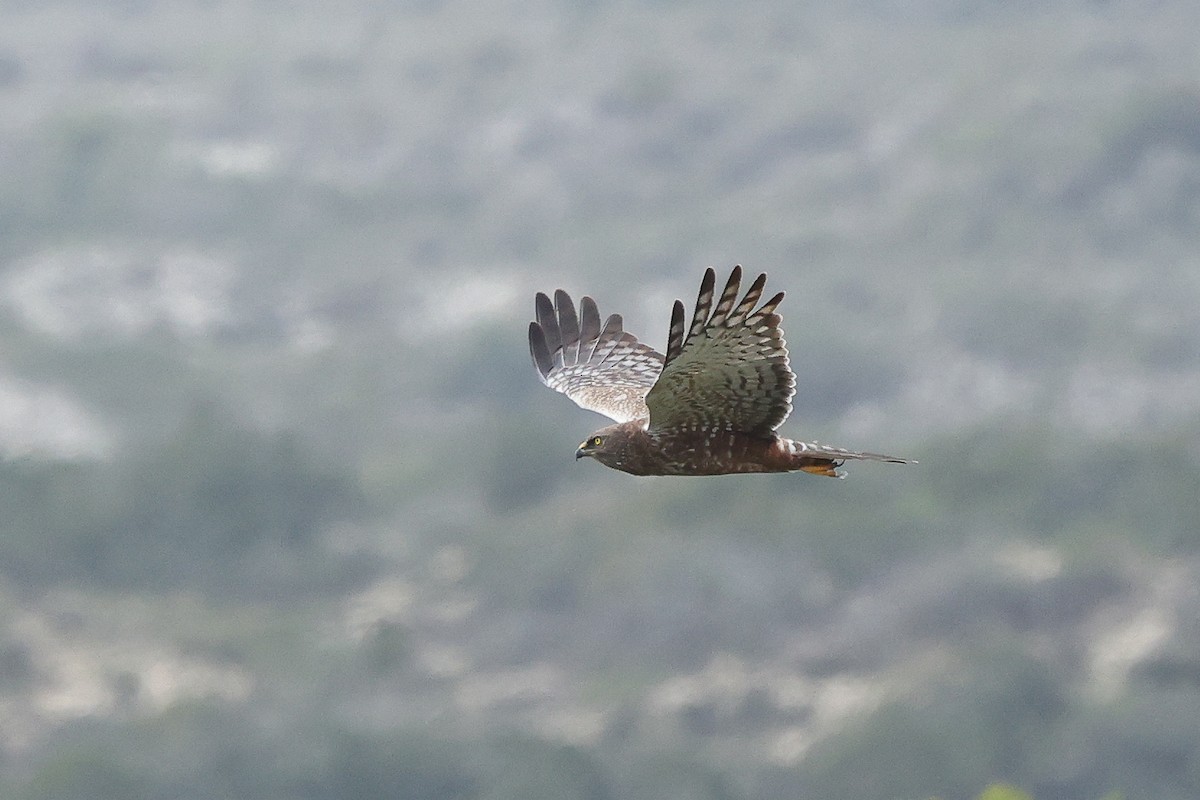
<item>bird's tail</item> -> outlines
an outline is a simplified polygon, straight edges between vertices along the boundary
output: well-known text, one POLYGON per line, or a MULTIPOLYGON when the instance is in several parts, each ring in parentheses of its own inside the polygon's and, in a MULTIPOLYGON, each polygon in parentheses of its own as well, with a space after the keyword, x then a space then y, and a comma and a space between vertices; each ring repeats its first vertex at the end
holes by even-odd
POLYGON ((784 438, 782 443, 785 450, 790 454, 792 469, 806 472, 812 474, 840 478, 844 478, 846 473, 838 468, 847 460, 865 460, 905 464, 919 463, 915 460, 868 452, 853 451, 812 442, 803 442, 784 438))

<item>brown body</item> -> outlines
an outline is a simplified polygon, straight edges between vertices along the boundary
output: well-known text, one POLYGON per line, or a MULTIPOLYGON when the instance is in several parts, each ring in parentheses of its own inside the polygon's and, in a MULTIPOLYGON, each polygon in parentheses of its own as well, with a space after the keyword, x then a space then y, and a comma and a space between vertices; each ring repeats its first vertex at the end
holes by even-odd
POLYGON ((577 458, 590 457, 609 467, 635 475, 707 475, 804 471, 812 474, 841 477, 838 468, 846 458, 900 462, 904 460, 888 456, 850 451, 788 439, 772 433, 766 437, 728 430, 706 431, 650 432, 644 419, 605 427, 589 437, 576 452, 577 458))

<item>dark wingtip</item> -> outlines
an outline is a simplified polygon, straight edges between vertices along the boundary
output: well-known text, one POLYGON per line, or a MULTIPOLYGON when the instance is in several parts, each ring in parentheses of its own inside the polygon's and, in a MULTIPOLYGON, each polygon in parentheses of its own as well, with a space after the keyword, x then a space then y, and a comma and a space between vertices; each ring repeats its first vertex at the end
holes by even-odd
POLYGON ((602 327, 597 305, 591 297, 586 295, 581 298, 579 310, 581 361, 586 361, 590 354, 589 352, 586 357, 582 351, 585 345, 590 344, 594 349, 595 341, 600 335, 602 327))
POLYGON ((535 322, 529 322, 529 343, 531 356, 535 366, 544 380, 549 374, 553 365, 551 356, 544 332, 539 324, 535 322))
POLYGON ((568 293, 561 289, 557 289, 554 295, 554 306, 557 314, 560 337, 560 345, 564 350, 563 357, 564 363, 574 363, 577 358, 578 345, 580 337, 579 321, 573 302, 568 293))
POLYGON ((686 310, 682 300, 676 299, 672 308, 665 359, 665 363, 669 363, 678 356, 681 351, 686 332, 685 328, 686 322, 686 310))
MULTIPOLYGON (((765 303, 760 307, 759 314, 774 315, 776 310, 785 298, 785 291, 779 291, 765 303)), ((779 324, 778 319, 774 324, 779 324)))

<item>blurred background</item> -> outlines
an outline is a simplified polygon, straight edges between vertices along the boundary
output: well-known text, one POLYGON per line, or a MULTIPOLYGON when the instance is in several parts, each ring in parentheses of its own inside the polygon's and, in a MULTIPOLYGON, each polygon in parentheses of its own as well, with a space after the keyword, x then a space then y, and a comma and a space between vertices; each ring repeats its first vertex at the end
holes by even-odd
POLYGON ((188 798, 884 800, 938 798, 1196 798, 1200 791, 1200 9, 1194 2, 715 2, 178 0, 6 0, 0 13, 0 795, 21 800, 188 798), (524 341, 536 290, 589 294, 652 346, 664 347, 671 300, 693 300, 703 268, 740 264, 789 294, 781 310, 800 389, 786 435, 919 458, 920 466, 853 464, 846 482, 800 475, 641 480, 572 458, 575 445, 604 421, 539 385, 524 341))

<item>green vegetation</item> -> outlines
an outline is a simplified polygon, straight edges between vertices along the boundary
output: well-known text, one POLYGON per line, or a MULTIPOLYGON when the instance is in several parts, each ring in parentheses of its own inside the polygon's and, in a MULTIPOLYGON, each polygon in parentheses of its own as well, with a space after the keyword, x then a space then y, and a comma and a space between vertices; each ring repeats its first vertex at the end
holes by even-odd
POLYGON ((168 798, 881 800, 1188 799, 1200 796, 1200 494, 1200 111, 1194 3, 992 5, 955 1, 818 5, 534 2, 525 4, 244 2, 51 2, 0 5, 0 330, 0 796, 27 800, 168 798), (789 293, 782 309, 799 387, 788 434, 918 457, 920 466, 857 465, 847 482, 791 476, 635 480, 570 458, 576 443, 601 422, 538 385, 523 341, 535 289, 588 293, 652 345, 663 344, 670 300, 691 297, 702 268, 741 262, 789 293))

